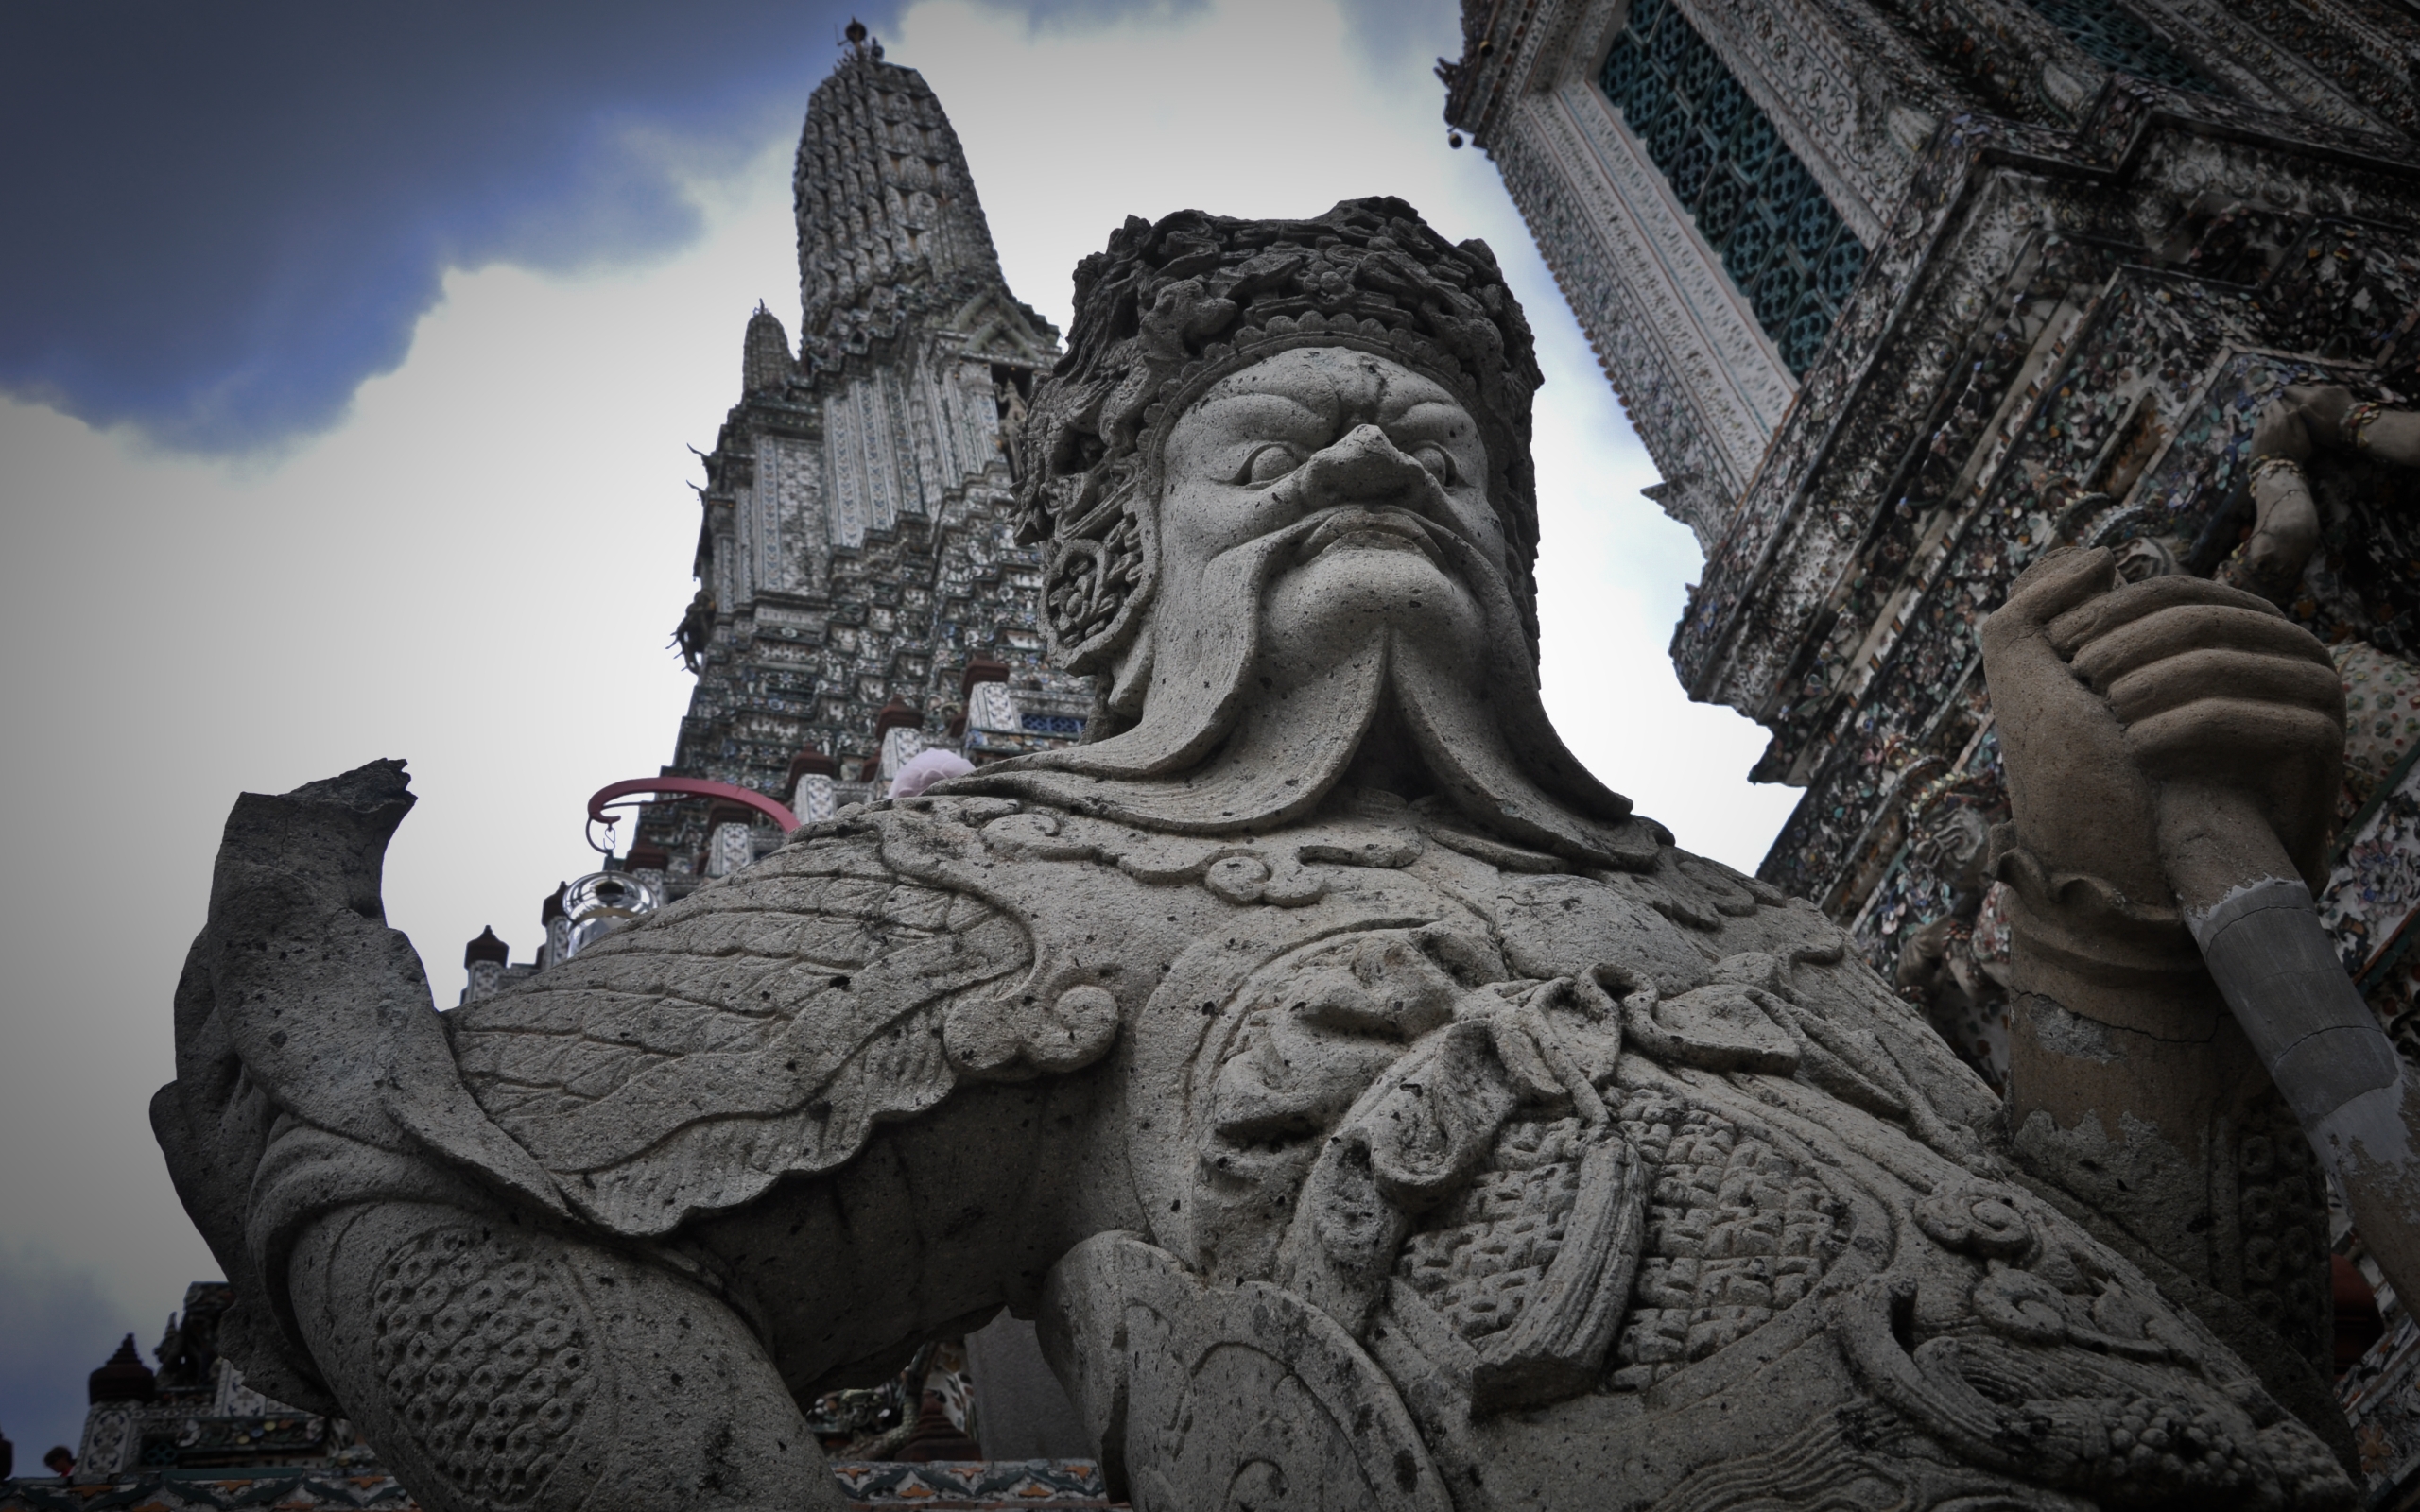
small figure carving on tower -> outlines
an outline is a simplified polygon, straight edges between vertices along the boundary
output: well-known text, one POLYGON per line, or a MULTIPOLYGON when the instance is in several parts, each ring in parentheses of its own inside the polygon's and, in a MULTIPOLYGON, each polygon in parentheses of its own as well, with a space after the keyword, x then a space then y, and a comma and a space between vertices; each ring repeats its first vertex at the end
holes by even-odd
POLYGON ((681 653, 686 669, 693 674, 700 670, 711 642, 716 605, 714 598, 705 589, 700 588, 693 596, 674 632, 673 644, 681 653))
POLYGON ((1000 373, 995 382, 995 401, 997 407, 996 441, 1009 461, 1012 480, 1022 480, 1027 474, 1027 461, 1024 451, 1024 430, 1028 411, 1026 401, 1013 373, 1000 373))
POLYGON ((760 301, 747 326, 744 340, 743 362, 743 392, 752 392, 780 388, 791 376, 794 366, 786 334, 779 318, 760 301))

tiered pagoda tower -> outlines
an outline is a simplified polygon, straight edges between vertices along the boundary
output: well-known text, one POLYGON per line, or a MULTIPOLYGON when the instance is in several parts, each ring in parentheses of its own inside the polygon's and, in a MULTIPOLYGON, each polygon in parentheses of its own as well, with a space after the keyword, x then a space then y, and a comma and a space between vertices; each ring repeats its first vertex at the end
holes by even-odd
MULTIPOLYGON (((802 334, 795 352, 780 319, 761 304, 745 328, 741 392, 706 459, 695 571, 700 587, 678 638, 699 679, 666 776, 704 778, 754 789, 818 817, 837 804, 874 796, 899 763, 927 745, 947 744, 980 761, 1074 738, 1091 707, 1087 685, 1042 668, 1038 560, 1012 541, 1011 431, 1035 374, 1057 359, 1057 331, 1008 289, 959 140, 930 87, 856 28, 840 64, 810 97, 794 174, 802 334)), ((627 863, 633 871, 664 870, 672 892, 710 867, 709 835, 741 816, 693 799, 650 805, 627 863)))

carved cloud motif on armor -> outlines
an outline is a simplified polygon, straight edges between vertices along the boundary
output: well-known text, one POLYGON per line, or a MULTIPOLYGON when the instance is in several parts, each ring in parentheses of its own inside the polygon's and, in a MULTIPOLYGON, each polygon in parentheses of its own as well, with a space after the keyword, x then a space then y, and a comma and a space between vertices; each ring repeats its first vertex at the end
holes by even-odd
POLYGON ((2107 1507, 2240 1504, 2307 1507, 2349 1506, 2353 1493, 2324 1443, 2280 1407, 2197 1321, 2167 1302, 2143 1276, 2045 1205, 2010 1184, 1978 1180, 1946 1183, 1914 1206, 1915 1228, 1962 1267, 1876 1277, 1841 1298, 1836 1329, 1857 1368, 1880 1399, 1972 1463, 2083 1494, 2107 1507), (1933 1287, 1964 1298, 1962 1307, 1919 1297, 1933 1287))

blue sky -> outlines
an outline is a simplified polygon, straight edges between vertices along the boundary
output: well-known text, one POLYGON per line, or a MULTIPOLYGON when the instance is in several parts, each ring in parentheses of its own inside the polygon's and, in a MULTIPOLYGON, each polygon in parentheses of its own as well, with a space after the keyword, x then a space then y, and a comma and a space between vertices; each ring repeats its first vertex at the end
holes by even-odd
MULTIPOLYGON (((736 395, 741 329, 760 298, 796 328, 788 156, 850 9, 789 2, 650 6, 18 5, 0 9, 0 197, 11 208, 0 255, 0 764, 14 864, 0 873, 0 1412, 22 1469, 81 1423, 83 1378, 130 1329, 148 1348, 188 1281, 216 1273, 168 1189, 143 1107, 171 1072, 167 999, 205 901, 216 833, 237 790, 279 791, 383 755, 409 758, 423 800, 389 853, 387 900, 451 1002, 463 941, 490 923, 527 958, 542 896, 589 865, 579 819, 588 791, 666 762, 690 683, 665 643, 689 595, 696 461, 736 395)), ((1232 0, 1046 7, 925 0, 857 9, 899 61, 923 70, 959 129, 1012 288, 1063 326, 1070 267, 1129 213, 1310 214, 1350 195, 1399 193, 1452 235, 1487 237, 1531 314, 1548 383, 1538 408, 1547 701, 1576 751, 1693 848, 1753 868, 1796 795, 1744 782, 1763 733, 1681 696, 1663 649, 1700 559, 1692 541, 1636 491, 1655 476, 1483 155, 1447 149, 1430 59, 1460 45, 1453 0, 1232 0)))

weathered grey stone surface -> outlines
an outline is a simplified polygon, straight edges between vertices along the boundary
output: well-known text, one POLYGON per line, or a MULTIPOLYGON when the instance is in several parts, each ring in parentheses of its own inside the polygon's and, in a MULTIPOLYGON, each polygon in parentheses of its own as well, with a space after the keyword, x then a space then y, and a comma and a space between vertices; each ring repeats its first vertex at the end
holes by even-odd
POLYGON ((967 1367, 972 1385, 978 1441, 988 1461, 1098 1460, 1098 1449, 1041 1352, 1032 1323, 1005 1313, 966 1337, 967 1367))
MULTIPOLYGON (((1994 847, 2015 939, 2010 1120, 2023 1156, 2159 1252, 2190 1253, 2193 1229, 2238 1222, 2236 1205, 2210 1201, 2238 1176, 2219 1166, 2238 1131, 2263 1122, 2262 1104, 2279 1100, 2342 1194, 2365 1246, 2401 1293, 2420 1284, 2420 1173, 2414 1170, 2420 1089, 2344 970, 2317 909, 2345 764, 2345 690, 2330 652, 2268 600, 2290 596, 2319 539, 2318 516, 2302 471, 2317 444, 2420 463, 2420 422, 2332 387, 2290 387, 2265 410, 2253 434, 2255 524, 2231 585, 2176 574, 2161 558, 2127 560, 2103 548, 2054 553, 2029 569, 1982 630, 1984 662, 2000 717, 2013 818, 1994 847)), ((2276 1164, 2308 1164, 2300 1139, 2286 1138, 2276 1164)))
POLYGON ((221 1337, 281 1399, 340 1402, 432 1508, 791 1508, 829 1498, 792 1398, 890 1370, 919 1338, 1028 1314, 1117 1486, 1148 1507, 2349 1506, 2353 1489, 2330 1452, 2213 1332, 2004 1158, 1994 1098, 1812 906, 1678 848, 1563 749, 1536 699, 1529 335, 1483 245, 1448 246, 1398 201, 1365 200, 1307 222, 1132 221, 1080 269, 1071 354, 1033 401, 1025 496, 1060 655, 1105 687, 1097 738, 800 831, 780 850, 516 988, 440 1018, 408 945, 378 920, 376 859, 408 801, 392 763, 238 809, 179 1005, 180 1075, 154 1109, 182 1193, 243 1295, 221 1337))

